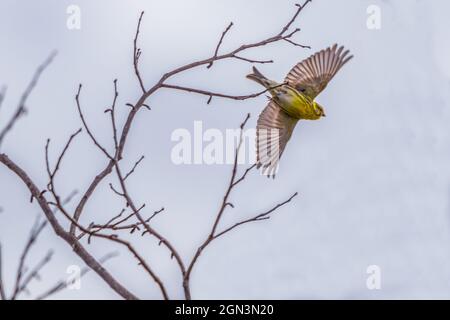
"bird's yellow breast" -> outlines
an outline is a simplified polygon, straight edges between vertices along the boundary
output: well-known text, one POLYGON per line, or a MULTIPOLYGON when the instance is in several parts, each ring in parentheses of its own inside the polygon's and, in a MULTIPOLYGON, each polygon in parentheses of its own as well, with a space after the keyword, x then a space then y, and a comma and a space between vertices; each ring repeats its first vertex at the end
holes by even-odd
POLYGON ((283 93, 273 97, 275 100, 286 113, 292 117, 299 119, 316 120, 321 117, 316 112, 313 105, 313 100, 295 90, 295 89, 288 86, 283 86, 283 93))

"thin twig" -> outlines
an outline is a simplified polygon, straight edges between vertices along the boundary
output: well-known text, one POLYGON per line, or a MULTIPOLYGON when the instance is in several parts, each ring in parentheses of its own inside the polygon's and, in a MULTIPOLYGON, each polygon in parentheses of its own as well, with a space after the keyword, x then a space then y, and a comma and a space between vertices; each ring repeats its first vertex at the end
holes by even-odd
MULTIPOLYGON (((20 99, 16 110, 9 121, 7 123, 3 130, 0 131, 0 147, 5 137, 12 129, 17 122, 27 111, 26 107, 26 103, 28 98, 37 84, 41 75, 46 68, 50 65, 56 55, 56 52, 52 52, 48 58, 44 62, 44 63, 39 66, 33 76, 31 81, 23 93, 20 99)), ((4 90, 1 95, 3 101, 4 90)))
POLYGON ((256 166, 254 165, 245 170, 245 172, 236 180, 237 171, 237 167, 239 154, 243 140, 243 130, 250 117, 249 113, 240 126, 241 132, 238 145, 236 149, 234 163, 231 176, 230 181, 222 201, 222 203, 214 221, 213 225, 209 234, 202 244, 198 248, 189 265, 184 278, 187 287, 189 288, 190 277, 193 269, 200 256, 204 250, 212 241, 239 226, 246 223, 268 219, 270 214, 277 210, 277 209, 290 202, 297 194, 297 192, 287 200, 275 206, 271 209, 250 219, 239 222, 228 228, 223 231, 217 232, 218 227, 225 210, 229 206, 234 208, 234 205, 229 200, 232 190, 247 177, 247 174, 256 166))
POLYGON ((144 160, 145 156, 143 156, 145 155, 141 156, 139 160, 135 163, 131 170, 125 175, 124 180, 126 180, 130 175, 134 173, 135 170, 142 160, 144 160))
POLYGON ((49 153, 49 149, 50 139, 47 139, 47 142, 45 148, 45 155, 47 172, 50 178, 49 184, 47 184, 51 187, 53 186, 54 178, 58 171, 60 167, 62 160, 64 157, 72 142, 77 135, 81 133, 82 129, 80 128, 74 133, 70 136, 58 158, 55 166, 53 170, 50 169, 49 153))
POLYGON ((139 70, 139 59, 142 53, 141 49, 137 47, 137 43, 140 30, 141 23, 144 13, 144 11, 142 11, 139 18, 135 36, 133 44, 134 44, 134 48, 133 63, 135 71, 135 73, 138 79, 140 87, 141 87, 143 93, 147 92, 146 91, 139 70))
POLYGON ((187 87, 175 85, 167 84, 162 84, 160 88, 166 88, 171 89, 204 95, 210 98, 207 103, 208 105, 211 101, 211 97, 217 97, 235 100, 245 100, 257 97, 263 95, 269 91, 284 85, 284 83, 279 85, 265 89, 256 93, 245 95, 231 95, 204 90, 187 87))
POLYGON ((27 187, 36 200, 56 234, 66 241, 80 258, 93 270, 116 292, 125 299, 136 299, 138 298, 121 284, 86 250, 70 232, 66 232, 57 220, 47 200, 27 173, 4 154, 0 154, 0 163, 3 164, 18 176, 27 187))
POLYGON ((113 158, 106 150, 97 140, 89 128, 87 124, 84 116, 81 109, 80 100, 80 95, 82 87, 82 84, 79 84, 79 87, 77 93, 75 97, 76 103, 80 118, 86 131, 93 142, 109 159, 113 159, 113 158))
MULTIPOLYGON (((35 300, 43 300, 65 289, 70 285, 72 284, 72 283, 65 280, 61 280, 56 283, 56 284, 46 291, 35 298, 35 300)), ((117 253, 113 252, 99 259, 99 263, 104 263, 118 255, 117 253)), ((80 274, 80 278, 87 274, 91 269, 87 267, 86 267, 81 270, 80 274)))
MULTIPOLYGON (((29 273, 26 277, 24 277, 23 281, 19 288, 16 296, 22 292, 28 292, 28 286, 30 282, 34 279, 35 279, 39 280, 40 278, 39 273, 50 261, 53 255, 53 251, 51 249, 44 257, 29 273)), ((16 298, 12 299, 13 300, 16 298)))
POLYGON ((113 135, 114 145, 117 152, 118 144, 117 131, 117 127, 115 117, 115 108, 118 95, 117 84, 117 79, 115 79, 114 82, 114 96, 112 104, 111 109, 109 109, 111 115, 111 119, 113 132, 113 135))
POLYGON ((45 227, 47 225, 47 221, 39 222, 39 219, 37 219, 32 229, 31 229, 29 237, 24 248, 20 257, 19 263, 18 267, 13 291, 10 299, 15 300, 20 292, 22 292, 26 286, 22 285, 24 284, 23 279, 25 271, 25 262, 28 255, 31 249, 35 243, 39 235, 45 227))
POLYGON ((245 61, 251 63, 266 64, 275 62, 272 60, 257 60, 243 57, 236 55, 234 55, 234 58, 245 61))
MULTIPOLYGON (((233 22, 230 22, 230 23, 227 27, 223 32, 221 36, 214 52, 214 53, 213 57, 217 57, 218 53, 219 50, 225 36, 231 28, 233 26, 233 22)), ((207 65, 207 67, 208 69, 212 67, 214 60, 207 65)))
MULTIPOLYGON (((59 211, 61 211, 65 217, 84 233, 89 234, 88 243, 90 243, 91 237, 96 237, 109 240, 122 245, 126 247, 131 254, 138 260, 139 264, 150 276, 160 289, 163 297, 167 301, 169 298, 167 292, 164 285, 160 279, 152 269, 143 258, 131 244, 130 242, 124 240, 119 238, 116 234, 104 234, 94 231, 89 230, 89 229, 82 226, 76 222, 64 208, 59 201, 59 197, 55 196, 56 203, 47 202, 47 204, 51 204, 57 206, 59 211)), ((77 238, 77 243, 79 243, 78 240, 77 238)))
POLYGON ((292 201, 298 194, 296 191, 291 197, 284 201, 276 205, 267 211, 263 213, 257 215, 253 217, 239 222, 214 235, 215 239, 229 232, 235 228, 241 225, 252 222, 260 221, 268 219, 270 214, 274 212, 279 208, 292 201))

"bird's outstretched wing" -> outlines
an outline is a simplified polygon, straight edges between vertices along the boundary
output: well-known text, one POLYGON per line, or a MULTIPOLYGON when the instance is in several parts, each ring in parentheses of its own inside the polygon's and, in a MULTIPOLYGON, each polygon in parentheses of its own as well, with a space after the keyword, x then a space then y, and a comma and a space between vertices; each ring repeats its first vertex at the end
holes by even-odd
POLYGON ((259 116, 257 123, 257 135, 256 139, 257 149, 257 167, 258 169, 262 167, 262 173, 265 175, 275 177, 275 174, 278 168, 278 162, 287 144, 298 121, 298 119, 291 117, 282 110, 272 99, 259 116))
POLYGON ((344 51, 344 46, 338 47, 337 43, 333 46, 316 53, 308 58, 299 63, 291 69, 286 78, 285 82, 294 87, 301 92, 313 99, 323 90, 324 90, 328 83, 335 75, 343 65, 349 61, 353 57, 352 55, 348 56, 349 50, 344 51))

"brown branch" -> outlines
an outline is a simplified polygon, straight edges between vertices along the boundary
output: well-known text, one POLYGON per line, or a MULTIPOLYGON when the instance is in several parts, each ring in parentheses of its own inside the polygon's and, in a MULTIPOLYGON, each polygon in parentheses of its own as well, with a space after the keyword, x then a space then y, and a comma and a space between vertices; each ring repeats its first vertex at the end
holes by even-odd
MULTIPOLYGON (((99 225, 100 224, 92 224, 91 227, 93 229, 99 229, 95 231, 107 229, 116 230, 114 231, 121 230, 131 230, 132 233, 135 230, 140 230, 139 226, 144 224, 140 222, 124 225, 122 225, 137 213, 133 212, 117 222, 113 222, 119 217, 120 217, 125 210, 123 209, 121 213, 117 216, 110 219, 107 223, 99 225)), ((145 223, 148 223, 159 214, 165 210, 162 208, 154 212, 149 218, 145 219, 145 223)), ((138 209, 138 213, 144 207, 142 206, 138 209)))
POLYGON ((144 160, 145 156, 141 156, 139 160, 135 163, 131 170, 125 175, 124 180, 125 180, 132 174, 133 174, 138 165, 144 160))
POLYGON ((123 196, 125 195, 116 189, 115 188, 112 184, 113 183, 109 183, 109 186, 112 191, 117 195, 121 197, 125 197, 123 196))
POLYGON ((260 221, 268 219, 270 214, 274 212, 279 208, 292 201, 298 194, 296 191, 291 197, 284 201, 276 205, 269 210, 263 213, 257 215, 253 217, 239 222, 214 235, 215 239, 229 232, 235 228, 241 225, 252 222, 260 221))
MULTIPOLYGON (((46 149, 46 157, 47 169, 49 176, 50 181, 49 185, 51 186, 50 190, 56 202, 46 202, 49 204, 55 205, 59 211, 61 211, 66 218, 74 225, 84 233, 89 235, 88 242, 89 243, 92 236, 110 240, 114 242, 118 243, 126 247, 134 256, 139 262, 139 263, 144 269, 152 278, 157 284, 160 288, 164 299, 169 299, 165 288, 163 284, 159 278, 155 273, 148 265, 145 261, 138 253, 134 247, 128 242, 118 238, 116 235, 107 235, 98 233, 98 231, 92 231, 87 229, 83 227, 75 221, 65 209, 63 205, 60 201, 60 199, 56 192, 53 182, 53 177, 49 168, 48 153, 48 143, 46 149)), ((115 191, 115 190, 110 183, 110 187, 115 191)), ((68 149, 64 148, 64 153, 68 149)), ((77 242, 79 239, 77 237, 77 242)))
POLYGON ((271 209, 250 219, 239 222, 221 232, 217 232, 218 227, 225 210, 229 206, 234 208, 233 203, 229 202, 229 198, 234 188, 246 178, 248 174, 256 165, 253 165, 245 170, 245 172, 236 180, 239 153, 243 142, 243 130, 250 117, 249 113, 240 126, 241 131, 238 145, 236 149, 234 163, 230 180, 218 212, 210 232, 208 236, 200 246, 199 246, 190 263, 184 278, 185 285, 189 288, 190 277, 193 269, 200 256, 206 247, 214 240, 226 233, 241 225, 246 223, 268 219, 269 215, 282 206, 290 202, 297 194, 297 192, 287 200, 275 206, 271 209))
MULTIPOLYGON (((93 180, 80 200, 74 212, 73 217, 74 222, 78 222, 86 204, 102 180, 111 173, 114 165, 114 161, 110 159, 110 161, 104 170, 97 175, 93 180)), ((73 222, 70 227, 70 234, 75 237, 76 226, 73 222)))
MULTIPOLYGON (((249 49, 263 46, 286 39, 285 34, 299 14, 311 0, 307 0, 303 5, 297 5, 298 9, 287 25, 285 25, 280 33, 272 37, 254 43, 243 45, 225 54, 214 56, 206 59, 200 60, 184 65, 166 73, 161 77, 157 83, 143 94, 133 106, 133 107, 129 113, 122 130, 117 153, 118 153, 118 159, 122 159, 122 154, 134 119, 137 113, 145 104, 146 99, 165 85, 165 81, 171 77, 182 72, 204 65, 208 65, 212 62, 232 58, 239 53, 249 49)), ((93 181, 89 189, 90 193, 86 192, 86 196, 88 199, 99 182, 111 172, 114 162, 110 161, 107 166, 98 177, 100 178, 93 181)), ((80 201, 80 205, 77 211, 78 215, 80 215, 86 199, 82 204, 80 201)))
MULTIPOLYGON (((56 284, 46 291, 35 298, 35 300, 43 300, 65 289, 70 285, 74 283, 72 282, 70 283, 64 280, 59 280, 56 284)), ((103 264, 104 263, 108 261, 108 260, 117 256, 119 254, 115 253, 111 253, 99 259, 99 262, 103 264)), ((81 270, 80 274, 80 278, 87 274, 91 269, 87 267, 86 267, 81 270)))
POLYGON ((293 41, 289 39, 284 39, 282 40, 286 41, 291 44, 295 46, 296 46, 306 49, 311 49, 311 47, 309 46, 300 44, 293 41))
POLYGON ((188 267, 187 271, 184 278, 184 280, 189 286, 190 276, 195 264, 205 248, 213 241, 216 230, 223 214, 226 208, 230 203, 228 199, 234 186, 237 169, 239 152, 242 144, 243 136, 243 130, 246 124, 250 117, 248 113, 245 119, 240 126, 241 129, 240 138, 236 149, 234 162, 231 176, 230 181, 223 198, 221 206, 217 214, 214 222, 210 232, 208 236, 204 241, 198 248, 188 267))
MULTIPOLYGON (((18 104, 16 110, 9 121, 7 123, 3 130, 0 131, 0 147, 5 137, 12 129, 17 122, 27 111, 26 107, 26 103, 28 98, 37 84, 42 73, 49 65, 53 60, 56 55, 56 52, 53 52, 37 69, 34 74, 31 81, 26 88, 21 97, 18 104)), ((5 92, 3 90, 0 95, 2 100, 3 100, 5 92)))
POLYGON ((234 187, 245 179, 248 173, 256 167, 256 164, 253 165, 246 169, 244 173, 242 174, 240 178, 233 182, 232 187, 234 187))
POLYGON ((163 84, 166 80, 175 75, 182 72, 204 65, 208 65, 212 62, 233 58, 239 53, 245 51, 249 49, 260 47, 287 39, 297 32, 297 30, 287 35, 286 33, 301 12, 307 5, 312 0, 306 0, 303 5, 297 4, 297 8, 298 8, 293 16, 277 35, 268 38, 254 43, 241 45, 241 46, 227 53, 220 55, 216 55, 209 58, 203 60, 199 60, 195 62, 182 66, 164 74, 154 88, 155 90, 163 84))
POLYGON ((115 79, 114 82, 114 96, 111 108, 105 111, 109 111, 111 115, 111 119, 113 132, 113 137, 115 149, 117 150, 118 146, 117 129, 115 117, 115 108, 118 95, 117 84, 117 79, 115 79))
MULTIPOLYGON (((169 250, 179 266, 183 277, 183 286, 186 299, 190 299, 189 279, 194 265, 203 250, 214 238, 217 234, 217 228, 226 207, 232 205, 228 200, 231 190, 239 183, 244 180, 251 168, 236 180, 237 168, 237 160, 233 170, 228 190, 225 195, 210 234, 204 243, 197 251, 187 271, 180 256, 172 244, 152 227, 148 223, 153 216, 145 221, 128 192, 125 182, 127 175, 123 176, 118 162, 122 157, 131 128, 136 115, 142 107, 147 107, 146 100, 159 89, 168 88, 197 93, 209 96, 209 102, 213 96, 241 100, 257 96, 263 93, 246 96, 233 96, 196 89, 166 84, 165 81, 175 75, 203 65, 209 66, 218 61, 228 59, 236 59, 254 63, 269 63, 270 60, 255 60, 244 58, 239 54, 249 49, 260 47, 277 42, 289 40, 298 30, 287 33, 299 14, 310 0, 306 0, 303 5, 297 5, 297 10, 286 26, 276 35, 257 42, 242 45, 227 53, 219 54, 222 42, 231 25, 223 33, 212 57, 187 64, 165 73, 150 89, 146 90, 143 84, 138 68, 138 64, 141 52, 137 47, 137 42, 143 13, 141 13, 136 31, 134 43, 134 67, 143 93, 132 106, 120 132, 117 129, 113 115, 114 111, 111 107, 115 149, 115 154, 113 158, 108 152, 96 139, 89 128, 82 112, 80 102, 81 84, 75 98, 80 117, 87 132, 94 144, 105 154, 109 161, 104 169, 94 178, 81 198, 73 214, 69 214, 61 204, 56 192, 53 187, 51 192, 56 201, 52 203, 46 200, 44 193, 39 190, 27 174, 4 154, 0 154, 0 161, 20 178, 26 185, 38 203, 56 234, 65 240, 85 262, 91 268, 114 290, 123 297, 129 299, 137 298, 112 277, 95 258, 91 256, 77 238, 74 232, 78 229, 83 233, 87 233, 91 237, 97 237, 107 239, 121 244, 127 247, 135 256, 159 286, 163 294, 164 298, 168 298, 162 283, 129 243, 119 238, 114 234, 105 234, 82 227, 78 222, 84 210, 85 206, 99 185, 114 169, 119 179, 121 190, 120 194, 125 198, 139 224, 145 228, 145 232, 157 238, 160 244, 164 244, 169 250), (71 223, 70 231, 65 231, 56 218, 50 206, 54 204, 71 223)), ((117 93, 116 81, 113 107, 115 104, 117 93)), ((266 219, 265 215, 258 219, 266 219)), ((246 124, 248 117, 242 126, 246 124)), ((239 148, 242 142, 242 134, 239 148)))
POLYGON ((218 97, 227 99, 238 100, 245 100, 253 98, 260 96, 269 91, 284 85, 284 83, 273 87, 271 87, 256 93, 245 95, 240 95, 238 96, 225 94, 198 89, 187 87, 175 85, 167 84, 162 84, 160 88, 164 88, 171 89, 204 95, 210 98, 207 102, 208 105, 211 101, 211 97, 218 97))
POLYGON ((137 299, 137 297, 130 292, 113 277, 78 241, 75 236, 70 233, 65 231, 62 226, 58 222, 45 197, 40 191, 28 175, 16 164, 4 154, 0 154, 0 162, 17 175, 27 187, 38 203, 40 207, 53 229, 55 233, 71 246, 75 253, 93 270, 117 293, 125 299, 137 299))
POLYGON ((71 135, 66 143, 66 144, 58 157, 56 164, 53 170, 51 170, 51 168, 49 158, 49 151, 50 139, 47 139, 47 142, 45 148, 45 155, 46 167, 48 175, 50 179, 49 183, 48 184, 48 188, 53 188, 54 182, 54 178, 58 171, 60 167, 62 160, 64 157, 72 142, 77 135, 81 133, 82 129, 81 128, 71 135))
POLYGON ((99 229, 97 230, 109 229, 116 230, 115 227, 120 224, 126 221, 132 217, 134 216, 134 212, 133 212, 117 222, 115 222, 118 218, 122 217, 123 213, 127 210, 126 209, 122 209, 120 213, 109 220, 105 223, 101 225, 92 223, 90 227, 90 229, 99 229))
POLYGON ((137 48, 137 43, 140 30, 141 23, 144 13, 144 11, 142 11, 139 18, 135 36, 133 44, 134 44, 134 48, 133 63, 136 75, 143 93, 147 92, 144 86, 143 81, 140 74, 138 65, 139 63, 139 59, 141 55, 142 52, 140 48, 137 48))
POLYGON ((306 1, 302 4, 304 5, 298 4, 295 5, 299 8, 291 19, 283 28, 279 34, 281 36, 288 31, 288 30, 295 21, 302 10, 306 7, 308 3, 312 2, 312 0, 304 0, 306 1))
MULTIPOLYGON (((34 279, 40 279, 39 273, 50 261, 53 255, 53 251, 50 250, 46 255, 32 270, 24 279, 18 290, 17 295, 21 293, 22 292, 28 292, 28 286, 30 282, 34 279)), ((10 299, 15 301, 15 298, 10 299)))
MULTIPOLYGON (((243 130, 250 117, 248 113, 244 121, 240 126, 241 131, 238 145, 235 152, 235 157, 230 182, 224 197, 223 198, 222 205, 217 216, 210 234, 208 238, 213 238, 217 228, 223 214, 228 204, 228 199, 235 185, 235 180, 237 172, 238 159, 240 151, 243 141, 243 130)), ((244 176, 245 179, 245 173, 244 176)))
POLYGON ((82 87, 82 84, 79 84, 79 87, 77 93, 75 97, 76 103, 80 118, 86 131, 93 142, 109 159, 113 159, 111 155, 109 155, 108 151, 100 144, 94 136, 86 122, 85 118, 82 112, 80 102, 80 95, 82 87))
MULTIPOLYGON (((147 223, 147 222, 142 216, 136 206, 127 189, 124 177, 123 176, 119 165, 116 161, 115 167, 117 176, 120 183, 123 195, 127 203, 133 211, 135 215, 144 228, 145 228, 146 232, 158 239, 160 244, 164 244, 170 252, 172 257, 174 257, 179 267, 183 277, 186 272, 183 260, 178 252, 168 239, 163 236, 147 223)), ((190 293, 186 287, 184 287, 185 293, 186 296, 190 297, 190 293)))
POLYGON ((73 219, 67 212, 58 200, 58 197, 55 197, 57 202, 52 204, 57 206, 58 208, 68 220, 75 224, 78 229, 85 233, 89 235, 88 242, 89 244, 91 237, 96 237, 109 240, 115 242, 124 246, 129 250, 138 261, 140 266, 146 271, 155 282, 160 289, 163 297, 167 301, 169 298, 167 292, 164 285, 160 279, 156 274, 150 267, 130 242, 124 240, 119 238, 116 234, 103 234, 96 231, 92 231, 82 226, 73 220, 73 219))
POLYGON ((251 63, 266 64, 275 62, 272 60, 257 60, 243 57, 236 55, 234 55, 234 58, 245 61, 251 63))
MULTIPOLYGON (((214 52, 214 53, 213 57, 217 57, 218 53, 219 50, 225 36, 231 28, 233 26, 233 22, 230 22, 230 23, 227 27, 223 32, 221 36, 214 52)), ((212 67, 214 60, 207 65, 207 67, 208 69, 212 67)))
POLYGON ((162 293, 164 299, 168 299, 167 293, 163 283, 155 273, 138 253, 136 249, 127 241, 120 239, 117 235, 113 234, 101 234, 96 231, 92 231, 82 226, 75 221, 65 209, 61 202, 60 203, 59 197, 56 193, 54 186, 51 191, 56 202, 46 202, 49 204, 55 205, 58 209, 68 220, 84 233, 89 235, 88 242, 89 244, 91 237, 97 237, 110 240, 114 242, 118 243, 126 247, 133 255, 138 261, 140 266, 142 266, 144 269, 156 283, 159 287, 162 293))
POLYGON ((26 279, 29 281, 26 283, 23 281, 24 273, 26 272, 25 267, 25 262, 28 255, 31 249, 35 243, 39 235, 45 227, 47 223, 47 221, 40 223, 38 218, 35 224, 31 230, 29 237, 24 248, 20 257, 19 264, 17 269, 17 273, 15 282, 13 292, 10 299, 15 300, 20 293, 26 288, 26 285, 32 279, 26 279))

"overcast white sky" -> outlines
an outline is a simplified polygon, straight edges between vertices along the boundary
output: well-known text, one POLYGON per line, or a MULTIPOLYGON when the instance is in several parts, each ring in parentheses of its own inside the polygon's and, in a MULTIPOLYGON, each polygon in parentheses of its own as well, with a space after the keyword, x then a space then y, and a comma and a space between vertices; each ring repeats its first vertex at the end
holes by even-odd
MULTIPOLYGON (((297 191, 301 195, 269 221, 246 226, 219 240, 204 252, 192 276, 192 298, 264 298, 268 299, 333 298, 450 298, 450 165, 450 89, 449 2, 444 0, 350 1, 314 0, 294 24, 302 29, 295 40, 313 47, 308 50, 282 43, 246 52, 245 57, 275 60, 273 64, 258 67, 269 77, 280 80, 294 64, 316 51, 336 42, 349 48, 355 57, 337 76, 318 100, 325 108, 327 117, 319 121, 300 123, 283 157, 279 174, 274 182, 254 173, 232 197, 236 209, 228 210, 223 224, 261 212, 297 191), (381 8, 381 30, 368 30, 366 7, 374 4, 381 8), (366 268, 377 264, 381 269, 381 290, 368 290, 366 268)), ((127 111, 126 103, 135 101, 140 94, 132 66, 132 42, 139 12, 146 10, 140 39, 142 75, 147 86, 158 80, 162 73, 193 60, 210 56, 223 29, 233 20, 234 24, 222 47, 224 51, 277 33, 295 10, 294 1, 183 0, 171 1, 32 1, 2 0, 0 4, 0 83, 8 86, 7 96, 1 110, 0 127, 6 122, 35 69, 54 48, 60 53, 45 73, 28 103, 29 113, 8 137, 1 150, 21 165, 40 186, 46 186, 44 147, 47 137, 52 139, 52 154, 54 158, 69 135, 81 126, 75 107, 74 96, 79 82, 83 83, 82 103, 88 120, 100 140, 111 146, 109 120, 102 111, 111 103, 113 79, 119 78, 118 120, 122 123, 127 111), (81 8, 81 30, 68 30, 66 9, 72 3, 81 8)), ((265 96, 242 102, 216 99, 207 107, 205 97, 170 91, 161 91, 147 101, 153 111, 140 113, 131 133, 124 163, 131 166, 143 153, 147 157, 130 182, 131 191, 136 199, 147 204, 146 215, 163 206, 167 210, 154 223, 179 249, 187 261, 206 235, 219 206, 231 169, 230 165, 174 165, 171 160, 171 133, 180 127, 193 131, 194 121, 203 121, 203 128, 235 129, 249 111, 252 115, 248 126, 255 126, 257 116, 266 104, 265 96)), ((14 272, 29 229, 39 213, 37 206, 29 203, 29 195, 24 185, 5 168, 0 167, 0 239, 4 253, 3 275, 10 291, 15 276, 14 272)), ((173 83, 233 94, 253 93, 260 88, 245 78, 252 65, 242 61, 217 62, 212 69, 199 68, 174 78, 173 83)), ((84 190, 106 161, 84 133, 73 145, 57 180, 60 191, 68 195, 73 189, 84 190)), ((66 275, 68 265, 84 265, 67 245, 47 229, 29 260, 34 262, 50 248, 55 249, 55 258, 42 274, 43 279, 30 287, 36 295, 66 275)), ((161 294, 126 251, 107 264, 107 268, 141 298, 159 299, 161 294)), ((181 281, 176 265, 153 240, 138 241, 138 247, 167 284, 171 298, 182 298, 181 281)), ((108 189, 108 180, 103 184, 87 207, 82 222, 87 225, 92 221, 103 222, 120 211, 122 202, 108 189)), ((87 298, 114 299, 119 297, 95 274, 91 273, 82 280, 81 289, 64 291, 53 298, 74 299, 87 298)), ((108 242, 95 241, 89 248, 96 257, 117 249, 108 242)))

